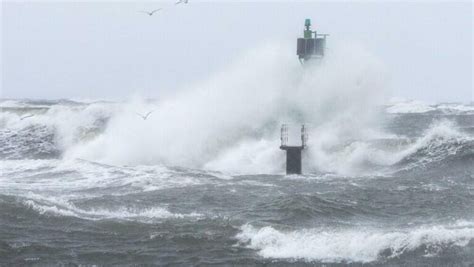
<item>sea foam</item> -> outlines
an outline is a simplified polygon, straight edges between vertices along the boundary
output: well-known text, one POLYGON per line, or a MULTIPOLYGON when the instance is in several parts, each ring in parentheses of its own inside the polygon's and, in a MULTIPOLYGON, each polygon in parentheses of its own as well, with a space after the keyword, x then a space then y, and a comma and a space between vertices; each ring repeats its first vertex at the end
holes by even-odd
POLYGON ((304 229, 293 231, 280 231, 270 226, 259 228, 254 227, 248 224, 242 226, 241 231, 236 237, 241 245, 257 250, 259 255, 266 258, 283 259, 302 259, 307 261, 330 262, 372 262, 384 257, 389 258, 401 257, 406 252, 417 250, 424 247, 422 254, 426 256, 433 256, 448 247, 465 246, 474 238, 474 222, 459 222, 451 225, 422 226, 415 228, 397 230, 360 229, 304 229))

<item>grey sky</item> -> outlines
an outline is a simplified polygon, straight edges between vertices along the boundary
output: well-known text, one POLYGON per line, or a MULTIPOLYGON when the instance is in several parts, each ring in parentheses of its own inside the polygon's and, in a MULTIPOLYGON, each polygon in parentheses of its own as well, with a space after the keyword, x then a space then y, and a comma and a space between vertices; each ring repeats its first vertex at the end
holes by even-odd
MULTIPOLYGON (((393 96, 429 101, 473 101, 473 14, 471 2, 351 2, 252 2, 214 2, 191 0, 188 5, 174 6, 174 1, 138 2, 2 2, 2 83, 1 98, 54 98, 123 99, 137 92, 146 97, 157 97, 172 90, 178 90, 208 77, 226 65, 241 53, 266 41, 293 42, 301 34, 304 18, 311 18, 320 31, 331 34, 328 44, 353 40, 360 42, 386 65, 390 74, 393 96), (136 11, 165 8, 151 17, 136 11)), ((295 48, 287 53, 295 54, 295 48)))

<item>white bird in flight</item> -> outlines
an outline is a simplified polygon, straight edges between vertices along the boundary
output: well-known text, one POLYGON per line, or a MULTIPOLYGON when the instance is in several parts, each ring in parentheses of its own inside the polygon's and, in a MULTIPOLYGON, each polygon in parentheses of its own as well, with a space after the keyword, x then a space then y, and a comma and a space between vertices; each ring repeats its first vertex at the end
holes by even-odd
POLYGON ((142 118, 144 120, 146 120, 153 111, 152 111, 148 112, 148 113, 144 115, 137 113, 136 114, 142 118))
POLYGON ((25 120, 23 119, 29 118, 35 116, 34 114, 30 114, 26 115, 22 117, 20 117, 20 120, 25 120))
POLYGON ((175 4, 175 5, 183 3, 183 4, 187 4, 189 0, 178 0, 175 4))
POLYGON ((153 10, 149 12, 150 11, 139 11, 139 12, 147 14, 150 16, 151 16, 156 12, 162 10, 162 8, 158 8, 160 9, 153 10))

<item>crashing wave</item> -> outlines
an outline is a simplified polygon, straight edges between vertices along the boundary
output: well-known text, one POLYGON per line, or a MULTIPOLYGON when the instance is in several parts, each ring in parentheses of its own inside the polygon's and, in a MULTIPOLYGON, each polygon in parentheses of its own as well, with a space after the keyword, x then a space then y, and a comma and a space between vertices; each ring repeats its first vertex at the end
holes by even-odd
POLYGON ((21 107, 14 110, 8 109, 3 109, 0 113, 0 157, 6 159, 28 159, 57 158, 72 145, 93 139, 103 131, 106 127, 107 122, 113 111, 115 106, 101 104, 83 105, 79 106, 73 105, 52 104, 46 108, 40 108, 29 106, 21 107))
POLYGON ((358 229, 332 229, 318 228, 290 231, 280 231, 270 226, 258 228, 248 224, 242 226, 241 231, 236 237, 241 245, 257 250, 259 255, 265 258, 280 259, 290 259, 334 263, 362 262, 364 263, 405 256, 404 254, 413 252, 426 256, 434 256, 446 249, 467 246, 474 238, 474 223, 468 222, 460 222, 450 225, 421 226, 417 228, 396 230, 358 229))
POLYGON ((470 115, 474 114, 474 104, 452 103, 430 104, 420 101, 410 100, 412 101, 402 101, 393 103, 385 107, 386 113, 397 114, 432 114, 459 115, 470 115))
POLYGON ((47 204, 41 204, 31 200, 26 200, 22 203, 27 207, 41 214, 57 216, 62 216, 75 217, 88 220, 95 220, 118 219, 145 222, 150 222, 156 219, 160 219, 197 217, 201 217, 203 215, 196 213, 185 214, 177 213, 173 213, 162 207, 135 208, 131 207, 121 207, 114 209, 113 208, 107 209, 103 208, 87 209, 81 209, 69 203, 64 203, 63 205, 47 204))
POLYGON ((59 156, 60 152, 54 142, 54 134, 47 126, 37 125, 31 125, 17 130, 5 129, 0 129, 0 159, 36 159, 55 158, 59 156))
MULTIPOLYGON (((236 174, 283 173, 284 155, 279 149, 279 127, 283 122, 296 125, 304 122, 308 123, 309 138, 304 169, 308 173, 322 172, 349 175, 390 173, 393 166, 398 170, 406 165, 412 166, 439 161, 464 149, 467 154, 471 153, 469 140, 464 140, 464 133, 457 136, 455 132, 434 133, 440 129, 429 130, 412 142, 406 138, 385 133, 377 128, 380 123, 378 111, 383 97, 385 79, 382 66, 374 57, 362 49, 336 49, 337 53, 330 53, 320 65, 302 69, 293 59, 280 52, 280 46, 258 49, 244 55, 231 67, 192 88, 154 102, 137 98, 125 103, 59 101, 7 100, 0 102, 17 110, 4 110, 0 112, 0 133, 12 141, 6 146, 9 151, 0 153, 6 159, 45 157, 78 158, 114 165, 161 165, 200 169, 236 174), (144 121, 135 113, 145 113, 152 110, 152 114, 144 121), (21 120, 24 113, 35 113, 33 117, 21 120), (46 108, 41 110, 32 110, 36 107, 46 108), (30 133, 28 129, 41 129, 30 133), (256 63, 249 66, 249 59, 256 63)), ((474 109, 473 105, 449 104, 430 105, 414 101, 402 101, 391 105, 386 111, 390 113, 430 113, 442 110, 456 110, 460 112, 470 112, 474 109)))
MULTIPOLYGON (((45 112, 24 120, 20 120, 20 114, 9 112, 0 112, 0 125, 0 159, 32 159, 68 157, 97 158, 96 161, 115 164, 161 164, 200 168, 236 174, 280 173, 284 165, 284 154, 278 150, 278 126, 274 118, 264 128, 241 132, 242 137, 235 136, 229 141, 221 140, 219 136, 210 143, 200 143, 200 150, 193 152, 185 149, 178 151, 166 149, 173 143, 194 147, 201 142, 204 134, 209 138, 217 133, 192 133, 185 132, 172 138, 169 136, 160 141, 160 135, 148 134, 150 125, 154 131, 166 132, 170 130, 157 124, 139 119, 132 110, 149 110, 157 106, 153 103, 139 103, 117 104, 104 103, 79 106, 52 106, 45 112), (163 144, 155 150, 149 148, 169 140, 175 140, 168 144, 163 144), (197 166, 187 163, 190 159, 200 162, 197 166), (176 161, 183 152, 189 152, 187 156, 176 161), (126 123, 134 126, 122 129, 126 123), (207 144, 213 145, 202 151, 207 144), (123 142, 124 136, 128 136, 128 140, 123 142), (201 159, 198 153, 205 153, 201 159), (143 143, 142 136, 148 141, 143 143)), ((343 123, 331 123, 317 127, 310 135, 307 164, 306 168, 308 172, 327 172, 348 175, 355 175, 368 172, 382 174, 396 170, 427 166, 429 163, 453 161, 461 157, 468 158, 473 154, 473 136, 448 120, 434 122, 418 139, 413 139, 374 132, 371 128, 359 129, 354 132, 343 123)), ((151 121, 154 116, 163 117, 159 114, 152 114, 151 121)))
POLYGON ((424 103, 420 101, 410 101, 408 102, 402 102, 391 105, 386 108, 386 112, 391 113, 425 113, 427 112, 436 110, 436 108, 428 104, 424 103))
POLYGON ((436 122, 424 133, 422 137, 417 140, 410 146, 396 155, 398 159, 396 162, 398 166, 405 168, 422 167, 426 167, 436 163, 439 167, 441 163, 449 161, 459 160, 463 157, 474 159, 474 138, 471 136, 457 129, 456 125, 450 121, 444 120, 436 122))

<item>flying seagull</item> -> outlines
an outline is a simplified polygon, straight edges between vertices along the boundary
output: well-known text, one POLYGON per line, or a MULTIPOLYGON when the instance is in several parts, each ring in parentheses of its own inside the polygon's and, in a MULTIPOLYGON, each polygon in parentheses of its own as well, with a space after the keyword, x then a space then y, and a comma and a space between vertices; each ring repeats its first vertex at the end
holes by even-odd
POLYGON ((175 5, 183 3, 183 4, 187 4, 189 0, 178 0, 175 4, 175 5))
POLYGON ((151 12, 145 11, 139 11, 140 13, 144 13, 149 15, 150 16, 151 16, 156 12, 160 10, 162 10, 162 8, 158 8, 160 9, 152 10, 151 12))
POLYGON ((146 120, 153 111, 152 111, 148 112, 148 113, 144 115, 137 113, 136 114, 142 118, 144 120, 146 120))
POLYGON ((26 115, 22 117, 20 117, 20 120, 25 120, 23 119, 29 118, 35 116, 34 114, 30 114, 26 115))

